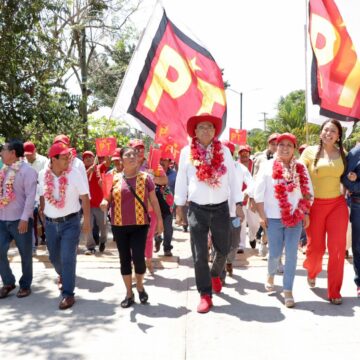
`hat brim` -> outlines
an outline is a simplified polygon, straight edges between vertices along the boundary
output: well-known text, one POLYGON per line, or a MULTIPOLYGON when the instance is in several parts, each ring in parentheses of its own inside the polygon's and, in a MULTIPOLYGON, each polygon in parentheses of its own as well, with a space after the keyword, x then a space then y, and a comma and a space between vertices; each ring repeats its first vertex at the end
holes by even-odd
POLYGON ((118 160, 122 159, 119 157, 121 156, 113 156, 112 158, 111 156, 111 161, 118 160))
POLYGON ((31 155, 35 153, 35 150, 31 152, 30 151, 24 152, 25 157, 27 155, 31 155))
POLYGON ((220 135, 222 128, 222 119, 214 116, 212 115, 200 115, 196 116, 190 117, 187 123, 187 131, 188 135, 192 138, 196 136, 195 131, 196 128, 199 123, 204 122, 208 122, 212 123, 215 129, 215 135, 213 136, 217 137, 220 135))
POLYGON ((297 141, 295 136, 291 135, 291 136, 287 134, 282 134, 277 137, 276 142, 278 144, 283 140, 288 140, 293 143, 296 148, 297 146, 297 141))
POLYGON ((51 158, 54 157, 58 155, 65 155, 71 153, 72 149, 73 148, 66 148, 61 151, 54 154, 49 153, 49 155, 47 155, 51 158))

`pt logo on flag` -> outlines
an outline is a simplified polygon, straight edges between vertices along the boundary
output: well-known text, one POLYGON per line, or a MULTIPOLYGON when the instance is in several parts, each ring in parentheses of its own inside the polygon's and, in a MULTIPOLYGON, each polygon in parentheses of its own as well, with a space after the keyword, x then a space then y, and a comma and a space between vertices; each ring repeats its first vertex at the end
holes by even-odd
POLYGON ((192 116, 205 113, 214 115, 223 119, 223 127, 225 127, 226 105, 224 86, 221 71, 208 51, 180 31, 166 16, 164 12, 147 57, 129 106, 128 112, 138 118, 155 132, 155 128, 161 124, 167 124, 167 133, 174 137, 182 146, 187 143, 186 122, 192 116))
POLYGON ((229 140, 233 143, 237 145, 244 145, 246 144, 247 136, 247 132, 246 130, 242 130, 230 128, 229 131, 229 140))

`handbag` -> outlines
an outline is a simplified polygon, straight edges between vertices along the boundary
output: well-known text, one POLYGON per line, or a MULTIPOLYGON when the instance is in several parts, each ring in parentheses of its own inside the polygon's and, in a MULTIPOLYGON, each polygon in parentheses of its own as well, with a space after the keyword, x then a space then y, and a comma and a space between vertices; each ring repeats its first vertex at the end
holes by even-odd
POLYGON ((125 177, 124 175, 123 178, 127 185, 130 190, 134 196, 136 200, 140 203, 143 208, 148 220, 149 224, 150 224, 151 219, 149 214, 147 208, 144 203, 141 199, 137 194, 133 187, 130 184, 125 177))

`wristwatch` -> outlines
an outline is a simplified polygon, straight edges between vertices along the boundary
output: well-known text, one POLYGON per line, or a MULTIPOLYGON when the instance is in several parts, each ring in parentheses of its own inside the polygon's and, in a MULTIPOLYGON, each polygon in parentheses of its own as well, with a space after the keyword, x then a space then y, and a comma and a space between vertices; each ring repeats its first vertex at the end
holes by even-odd
POLYGON ((243 202, 236 202, 236 206, 239 206, 237 205, 242 206, 243 206, 243 202))

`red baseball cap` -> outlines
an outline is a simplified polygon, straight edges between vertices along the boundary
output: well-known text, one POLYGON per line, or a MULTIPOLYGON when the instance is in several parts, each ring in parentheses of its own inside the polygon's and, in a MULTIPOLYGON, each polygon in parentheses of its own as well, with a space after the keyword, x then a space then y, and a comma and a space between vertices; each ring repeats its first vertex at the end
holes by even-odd
POLYGON ((35 150, 36 152, 36 148, 34 144, 34 143, 30 142, 32 141, 28 141, 23 144, 24 150, 24 155, 30 155, 34 154, 35 150))
POLYGON ((54 144, 59 142, 63 143, 68 146, 70 146, 70 141, 69 137, 63 134, 59 134, 61 135, 58 135, 54 138, 53 143, 54 144))
POLYGON ((141 147, 145 148, 143 141, 144 140, 138 139, 132 139, 130 140, 128 145, 133 148, 141 147))
POLYGON ((54 143, 50 148, 48 152, 48 157, 50 158, 54 157, 58 155, 64 155, 69 153, 73 150, 64 144, 65 143, 60 142, 56 142, 58 143, 54 143))
POLYGON ((271 134, 268 138, 267 142, 269 143, 274 140, 278 140, 277 139, 279 135, 278 133, 275 133, 271 134))
POLYGON ((247 145, 240 145, 239 147, 238 154, 240 154, 240 152, 245 151, 249 152, 250 154, 251 152, 251 148, 250 146, 246 144, 247 145))
POLYGON ((204 122, 208 122, 212 123, 215 129, 215 137, 216 137, 221 134, 222 124, 222 119, 218 117, 208 114, 204 114, 195 116, 189 118, 187 124, 187 132, 191 138, 196 137, 195 130, 196 128, 199 123, 204 122))
POLYGON ((281 141, 286 139, 290 141, 294 144, 295 148, 297 145, 297 140, 296 138, 293 134, 289 133, 283 133, 278 136, 276 140, 276 141, 278 145, 281 141))
POLYGON ((85 157, 95 157, 94 153, 91 151, 84 151, 82 155, 83 160, 85 157))
POLYGON ((120 154, 121 148, 116 148, 113 154, 112 155, 111 159, 112 161, 116 160, 120 160, 121 159, 120 154))
POLYGON ((235 145, 231 142, 229 140, 225 140, 221 142, 223 143, 222 144, 227 147, 228 147, 232 155, 234 154, 235 150, 235 145))

